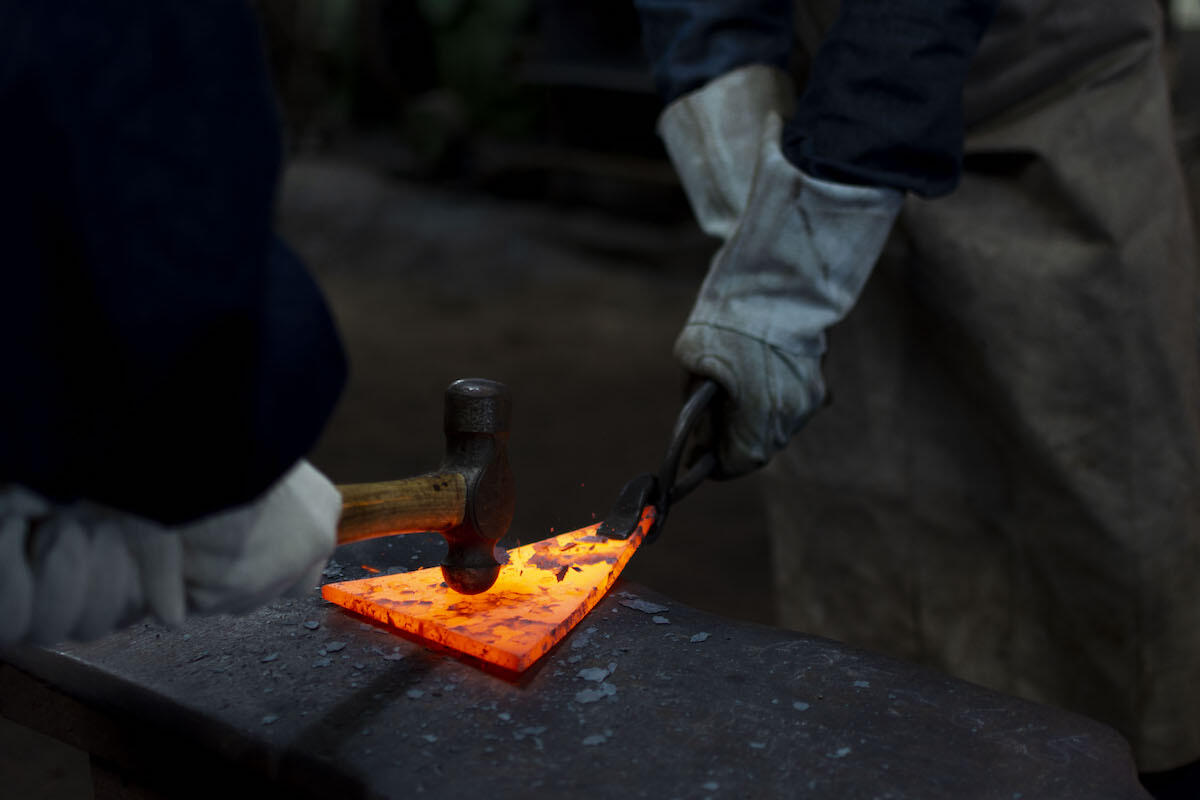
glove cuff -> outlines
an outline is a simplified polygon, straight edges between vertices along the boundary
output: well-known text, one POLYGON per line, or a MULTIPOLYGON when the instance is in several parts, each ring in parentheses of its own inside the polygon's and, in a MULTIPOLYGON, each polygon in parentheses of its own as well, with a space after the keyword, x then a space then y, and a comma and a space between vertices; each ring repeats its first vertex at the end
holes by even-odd
POLYGON ((766 120, 771 112, 787 119, 795 109, 795 87, 789 75, 776 67, 756 64, 738 68, 675 100, 665 108, 659 119, 657 128, 690 202, 700 227, 709 235, 728 238, 746 206, 766 120))

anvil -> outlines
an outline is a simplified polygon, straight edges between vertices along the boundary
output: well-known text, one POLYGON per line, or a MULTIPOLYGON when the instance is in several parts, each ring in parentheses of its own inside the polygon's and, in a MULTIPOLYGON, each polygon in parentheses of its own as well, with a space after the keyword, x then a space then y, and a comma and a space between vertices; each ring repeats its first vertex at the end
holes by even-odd
MULTIPOLYGON (((1145 800, 1126 742, 1110 728, 1081 716, 993 692, 915 665, 804 634, 730 620, 692 609, 635 584, 619 582, 580 625, 518 681, 506 680, 404 638, 312 596, 280 602, 241 618, 201 618, 176 631, 146 623, 88 645, 6 651, 0 666, 0 715, 90 752, 96 781, 129 785, 167 796, 220 796, 236 785, 239 794, 305 798, 414 797, 668 797, 947 798, 1145 800)), ((360 542, 340 550, 331 580, 369 574, 356 565, 436 565, 440 538, 420 535, 360 542)))

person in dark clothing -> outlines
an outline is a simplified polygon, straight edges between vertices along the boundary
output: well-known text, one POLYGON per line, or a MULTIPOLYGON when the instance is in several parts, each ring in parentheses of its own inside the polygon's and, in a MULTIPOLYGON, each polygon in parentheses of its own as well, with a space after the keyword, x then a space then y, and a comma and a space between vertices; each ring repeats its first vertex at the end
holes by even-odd
POLYGON ((83 0, 39 4, 5 0, 0 3, 0 152, 6 178, 0 204, 0 233, 5 261, 0 311, 4 389, 0 397, 0 643, 92 638, 148 614, 176 623, 186 614, 245 610, 291 589, 311 588, 333 546, 340 499, 332 484, 304 460, 331 412, 346 377, 343 350, 321 293, 293 254, 271 232, 273 205, 281 159, 281 134, 256 22, 245 0, 186 3, 83 0))
POLYGON ((688 371, 718 380, 729 396, 718 422, 720 470, 732 477, 764 467, 780 616, 789 626, 912 659, 993 688, 1079 711, 1111 724, 1129 738, 1142 771, 1170 770, 1200 757, 1200 457, 1200 394, 1195 247, 1161 64, 1162 20, 1155 0, 1100 5, 1083 0, 842 0, 739 0, 727 3, 637 0, 654 75, 667 102, 658 127, 702 227, 723 240, 674 350, 688 371), (823 409, 826 380, 837 400, 823 409))

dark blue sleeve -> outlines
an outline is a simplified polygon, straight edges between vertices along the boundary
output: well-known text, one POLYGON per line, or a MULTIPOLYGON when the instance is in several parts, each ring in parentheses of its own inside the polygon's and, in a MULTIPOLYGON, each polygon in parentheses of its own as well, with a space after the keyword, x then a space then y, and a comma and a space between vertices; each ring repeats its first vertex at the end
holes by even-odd
POLYGON ((644 43, 656 84, 661 95, 668 102, 735 68, 751 64, 766 64, 786 69, 792 49, 792 0, 635 0, 641 23, 644 43))
MULTIPOLYGON (((842 0, 837 19, 815 55, 797 113, 785 127, 783 149, 790 161, 814 176, 844 182, 893 187, 931 197, 952 190, 960 175, 963 134, 962 94, 968 67, 999 0, 842 0)), ((713 2, 702 0, 636 0, 643 27, 643 38, 658 87, 667 102, 734 68, 754 62, 786 67, 792 43, 791 3, 772 0, 713 2)))
POLYGON ((271 220, 281 157, 280 132, 255 20, 245 0, 151 3, 140 0, 64 0, 52 3, 0 0, 0 159, 6 179, 0 198, 0 381, 0 483, 20 482, 58 500, 86 498, 172 524, 251 500, 312 447, 346 379, 343 352, 322 294, 296 258, 272 235, 271 220))
POLYGON ((964 131, 962 96, 969 66, 997 4, 997 0, 842 0, 839 15, 817 53, 796 114, 785 127, 783 149, 789 160, 815 177, 839 181, 892 187, 926 196, 942 195, 954 189, 960 177, 964 131))

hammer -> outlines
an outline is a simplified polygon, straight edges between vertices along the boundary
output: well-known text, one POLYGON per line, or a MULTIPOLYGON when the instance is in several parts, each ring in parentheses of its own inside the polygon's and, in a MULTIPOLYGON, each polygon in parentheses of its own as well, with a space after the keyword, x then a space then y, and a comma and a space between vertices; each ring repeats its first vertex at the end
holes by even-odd
POLYGON ((494 585, 502 565, 495 552, 497 542, 507 531, 514 513, 514 481, 507 456, 511 409, 511 395, 505 384, 485 379, 461 379, 448 386, 444 396, 445 458, 436 472, 394 481, 337 486, 344 501, 338 529, 338 544, 403 533, 439 531, 449 547, 441 566, 446 585, 463 594, 479 594, 494 585))

